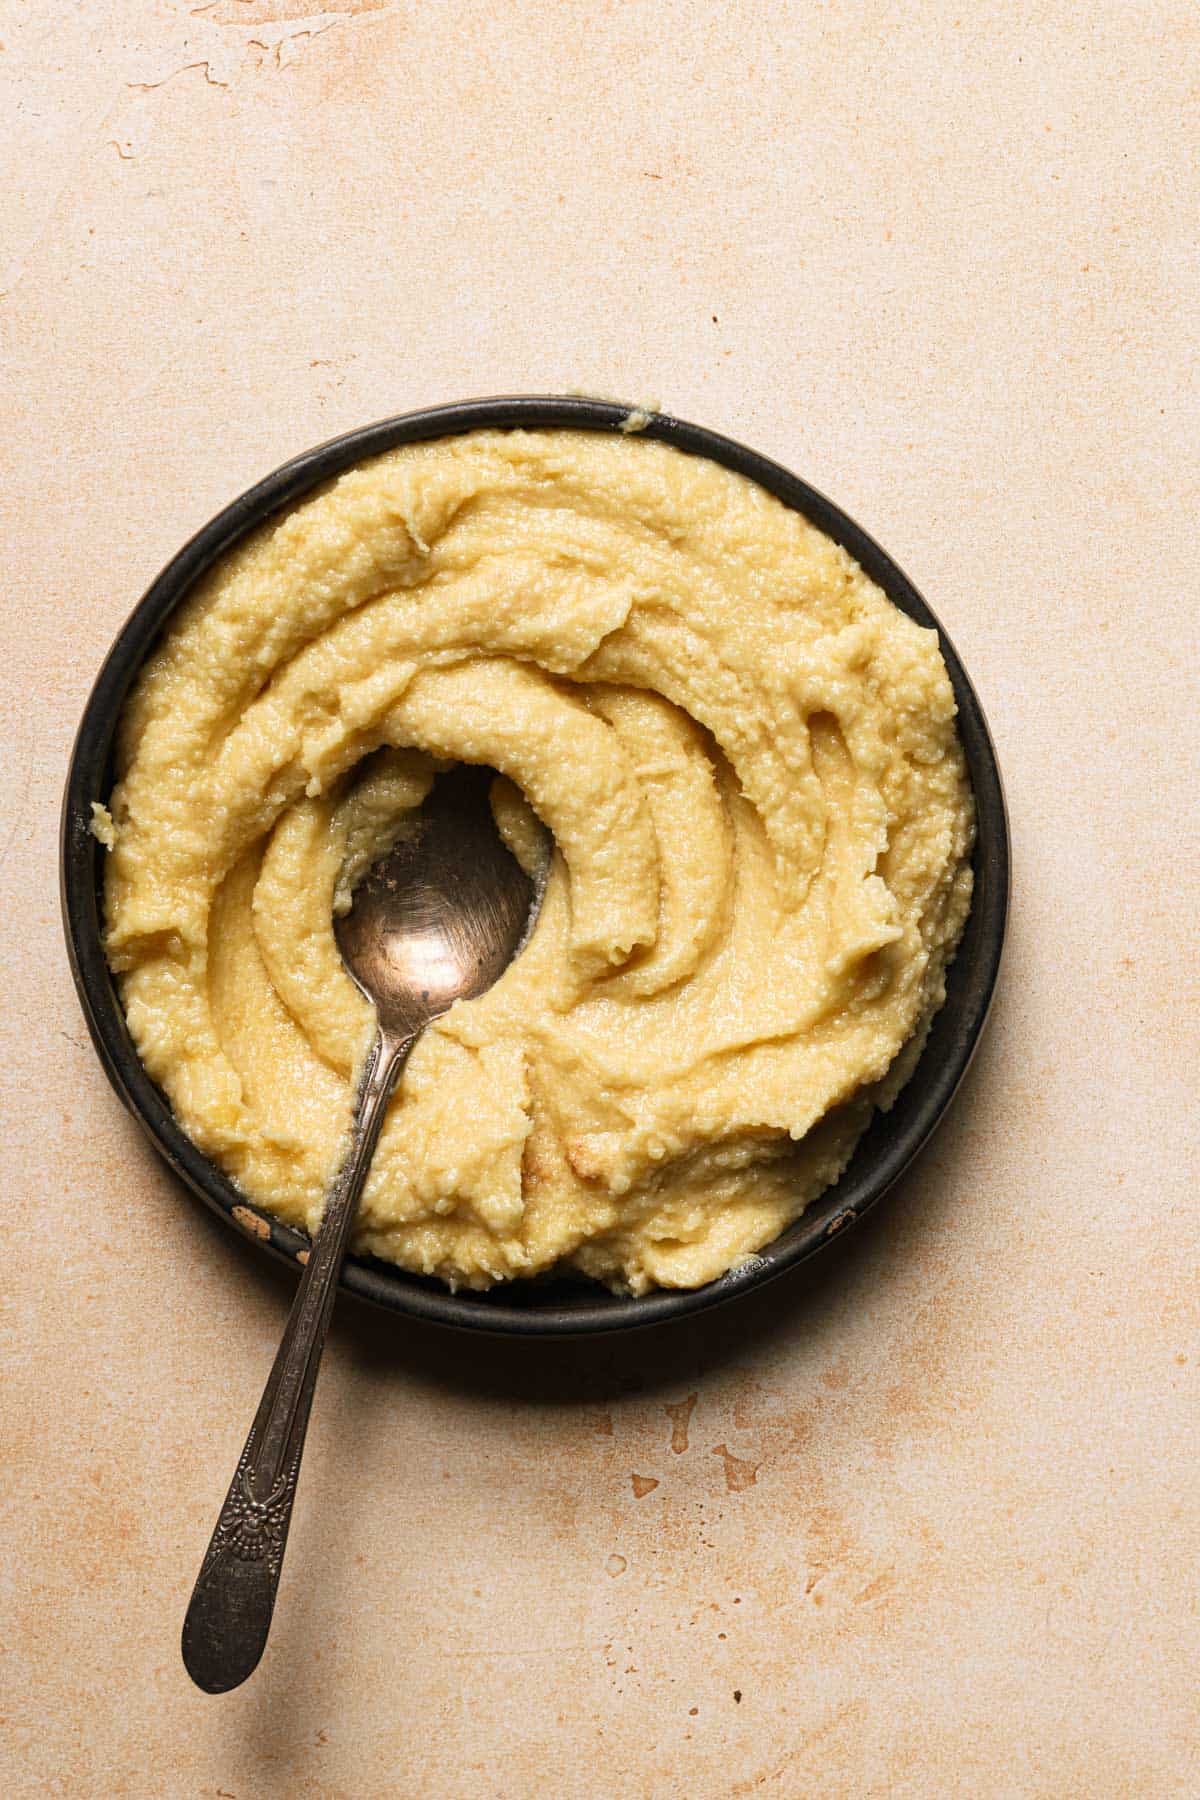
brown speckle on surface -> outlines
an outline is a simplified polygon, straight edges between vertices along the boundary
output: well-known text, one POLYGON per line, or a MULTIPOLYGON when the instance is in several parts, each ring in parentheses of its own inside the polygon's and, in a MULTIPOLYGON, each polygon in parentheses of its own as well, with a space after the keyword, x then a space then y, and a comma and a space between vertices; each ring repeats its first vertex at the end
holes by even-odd
POLYGON ((676 1454, 682 1454, 688 1450, 690 1421, 698 1399, 698 1393, 692 1392, 684 1401, 666 1405, 664 1411, 672 1423, 670 1446, 671 1451, 676 1454))
POLYGON ((608 1574, 615 1578, 623 1574, 628 1566, 627 1559, 618 1553, 613 1553, 609 1557, 605 1566, 608 1574))
POLYGON ((760 1464, 736 1456, 730 1452, 724 1443, 714 1448, 712 1454, 721 1457, 723 1461, 726 1487, 729 1492, 740 1493, 755 1485, 760 1464))
POLYGON ((635 1498, 641 1499, 657 1489, 660 1484, 658 1479, 641 1475, 636 1473, 631 1473, 631 1480, 632 1488, 635 1498))
POLYGON ((856 1604, 863 1604, 879 1599, 891 1590, 894 1585, 894 1574, 889 1570, 882 1572, 868 1583, 854 1598, 856 1604))

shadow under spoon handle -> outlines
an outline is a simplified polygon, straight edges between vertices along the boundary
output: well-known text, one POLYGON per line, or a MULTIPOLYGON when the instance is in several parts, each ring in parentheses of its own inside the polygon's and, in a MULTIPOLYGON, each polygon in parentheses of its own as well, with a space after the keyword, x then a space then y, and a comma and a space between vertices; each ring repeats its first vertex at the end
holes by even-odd
POLYGON ((379 1032, 364 1070, 349 1147, 331 1189, 276 1358, 192 1593, 182 1632, 182 1659, 195 1684, 208 1693, 226 1692, 242 1683, 256 1667, 266 1645, 288 1533, 313 1392, 351 1226, 390 1097, 413 1040, 391 1038, 379 1032))

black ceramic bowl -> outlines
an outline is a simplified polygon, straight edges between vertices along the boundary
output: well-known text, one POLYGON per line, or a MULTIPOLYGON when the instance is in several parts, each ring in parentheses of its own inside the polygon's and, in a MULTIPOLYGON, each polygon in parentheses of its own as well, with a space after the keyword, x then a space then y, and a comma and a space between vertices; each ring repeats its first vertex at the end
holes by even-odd
MULTIPOLYGON (((840 1180, 751 1263, 696 1291, 659 1291, 640 1298, 616 1297, 595 1285, 563 1280, 511 1284, 484 1294, 458 1293, 370 1258, 349 1257, 342 1278, 345 1289, 391 1310, 458 1327, 515 1335, 547 1336, 628 1329, 679 1317, 747 1292, 815 1255, 860 1220, 902 1173, 938 1125, 970 1061, 986 1020, 1001 958, 1009 888, 1009 843, 1001 782, 982 708, 947 636, 910 582, 875 542, 837 507, 780 466, 729 439, 666 415, 653 414, 641 434, 718 462, 757 482, 845 547, 897 606, 926 627, 936 627, 959 707, 959 727, 975 795, 978 823, 973 904, 962 942, 948 976, 947 994, 914 1074, 890 1113, 876 1117, 840 1180)), ((173 1169, 201 1199, 265 1250, 294 1264, 309 1240, 253 1207, 183 1133, 132 1044, 101 946, 102 853, 90 830, 91 804, 109 797, 115 726, 134 678, 174 609, 197 581, 243 534, 356 462, 405 443, 489 428, 563 427, 613 433, 628 421, 628 407, 583 398, 515 397, 462 403, 392 418, 345 435, 298 456, 234 501, 182 548, 154 582, 124 626, 99 673, 81 721, 68 772, 61 829, 61 884, 65 931, 72 970, 92 1038, 112 1086, 173 1169)))

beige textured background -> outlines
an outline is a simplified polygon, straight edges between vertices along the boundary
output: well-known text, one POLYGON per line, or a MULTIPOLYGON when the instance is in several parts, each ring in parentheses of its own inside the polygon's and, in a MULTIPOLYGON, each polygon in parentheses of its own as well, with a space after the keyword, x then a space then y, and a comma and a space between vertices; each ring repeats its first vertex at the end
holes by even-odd
POLYGON ((324 1797, 1158 1796, 1200 1794, 1197 1422, 1200 1224, 1195 1192, 1197 262, 1200 18, 1190 0, 969 0, 511 5, 392 0, 313 13, 311 0, 68 0, 22 8, 0 28, 3 643, 3 1474, 7 1545, 0 1573, 0 1789, 6 1795, 324 1797), (88 685, 117 627, 159 564, 226 499, 308 443, 391 411, 470 394, 570 387, 649 398, 772 452, 843 503, 887 544, 941 612, 985 699, 1008 781, 1018 879, 1005 981, 989 1037, 950 1123, 881 1219, 812 1294, 782 1283, 758 1302, 656 1337, 546 1351, 461 1341, 344 1309, 326 1365, 274 1641, 255 1680, 223 1701, 190 1690, 176 1648, 186 1593, 282 1323, 290 1287, 173 1186, 104 1085, 70 987, 57 918, 55 839, 63 766, 88 685))

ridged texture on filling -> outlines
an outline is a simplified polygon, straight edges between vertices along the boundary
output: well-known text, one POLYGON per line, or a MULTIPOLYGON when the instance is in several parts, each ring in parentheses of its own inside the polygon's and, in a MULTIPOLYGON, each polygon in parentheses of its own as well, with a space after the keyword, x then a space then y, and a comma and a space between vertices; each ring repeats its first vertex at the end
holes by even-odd
POLYGON ((362 1203, 357 1247, 455 1285, 481 1286, 565 1264, 632 1291, 706 1283, 767 1243, 841 1172, 875 1105, 889 1104, 919 1050, 969 907, 973 809, 937 637, 900 614, 843 550, 744 477, 645 439, 549 432, 483 433, 402 449, 354 469, 244 543, 186 604, 148 665, 123 717, 107 881, 107 948, 138 1051, 192 1139, 252 1198, 289 1222, 312 1229, 341 1150, 372 1013, 340 964, 332 923, 350 881, 424 796, 439 764, 466 760, 499 770, 494 810, 517 855, 531 855, 533 809, 556 845, 543 910, 529 947, 486 997, 454 1008, 420 1040, 392 1104, 362 1203))

